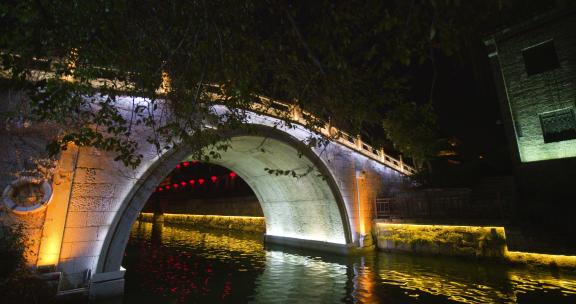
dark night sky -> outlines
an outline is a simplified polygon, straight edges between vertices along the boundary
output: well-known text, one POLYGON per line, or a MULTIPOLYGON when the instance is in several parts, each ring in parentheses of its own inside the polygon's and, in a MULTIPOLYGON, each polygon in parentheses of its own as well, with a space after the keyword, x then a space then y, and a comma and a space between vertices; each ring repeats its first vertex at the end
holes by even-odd
MULTIPOLYGON (((460 144, 457 149, 464 161, 475 160, 481 155, 495 167, 510 167, 510 162, 507 141, 504 131, 504 127, 501 123, 500 106, 497 97, 486 50, 482 44, 481 37, 476 37, 477 47, 457 56, 448 57, 441 54, 435 54, 436 80, 432 98, 434 107, 438 117, 438 122, 441 139, 456 138, 460 144)), ((428 64, 415 72, 416 78, 413 95, 415 99, 421 102, 427 101, 430 95, 433 71, 432 65, 428 64)))
MULTIPOLYGON (((449 57, 439 53, 435 53, 436 81, 432 99, 437 114, 441 138, 456 137, 460 142, 458 150, 464 161, 476 161, 481 154, 487 167, 503 169, 498 173, 505 174, 510 174, 511 170, 510 149, 502 121, 500 110, 500 102, 497 97, 496 90, 488 57, 488 52, 483 43, 483 39, 491 34, 550 11, 558 4, 553 1, 525 1, 514 15, 500 17, 498 22, 485 25, 481 28, 476 28, 476 34, 468 38, 469 46, 461 48, 459 52, 449 57)), ((428 101, 433 72, 432 64, 429 63, 415 71, 414 98, 421 102, 428 101)))

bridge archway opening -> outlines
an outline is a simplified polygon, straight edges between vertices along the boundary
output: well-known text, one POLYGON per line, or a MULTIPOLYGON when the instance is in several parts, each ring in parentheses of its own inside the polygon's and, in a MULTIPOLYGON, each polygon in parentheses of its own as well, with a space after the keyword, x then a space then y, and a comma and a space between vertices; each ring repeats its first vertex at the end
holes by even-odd
MULTIPOLYGON (((173 170, 158 186, 145 205, 140 219, 146 221, 154 219, 163 214, 170 214, 162 217, 168 222, 185 219, 182 215, 232 216, 247 217, 263 217, 261 206, 250 186, 235 172, 221 166, 196 160, 185 160, 177 164, 173 170), (155 213, 155 217, 149 216, 155 213)), ((262 231, 263 226, 249 227, 255 231, 262 231)), ((253 223, 260 223, 259 219, 253 223)), ((234 218, 229 220, 234 223, 234 218)), ((237 218, 240 222, 243 218, 237 218)))
MULTIPOLYGON (((344 252, 352 240, 346 208, 335 180, 323 161, 310 149, 306 147, 298 140, 283 132, 268 128, 263 128, 256 134, 237 134, 230 136, 230 147, 225 151, 219 151, 220 158, 212 159, 211 163, 222 166, 234 172, 250 186, 259 201, 266 223, 266 241, 292 246, 312 248, 329 251, 339 251, 344 252), (288 175, 268 173, 266 169, 292 169, 297 173, 308 173, 298 178, 288 175)), ((141 182, 135 185, 123 203, 105 239, 96 271, 96 273, 119 271, 132 226, 152 193, 156 190, 159 184, 173 169, 179 163, 191 160, 189 147, 181 146, 167 153, 154 163, 141 179, 141 182)))

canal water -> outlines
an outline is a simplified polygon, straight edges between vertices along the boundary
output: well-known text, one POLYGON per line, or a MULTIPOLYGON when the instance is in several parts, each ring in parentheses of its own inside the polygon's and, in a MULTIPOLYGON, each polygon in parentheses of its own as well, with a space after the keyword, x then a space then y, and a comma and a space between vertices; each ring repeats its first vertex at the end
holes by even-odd
POLYGON ((138 221, 133 228, 122 265, 127 269, 125 303, 403 303, 576 303, 576 275, 545 269, 503 265, 489 262, 393 254, 378 252, 369 255, 349 257, 321 255, 315 252, 282 250, 263 245, 262 235, 213 230, 206 230, 184 226, 156 225, 138 221))

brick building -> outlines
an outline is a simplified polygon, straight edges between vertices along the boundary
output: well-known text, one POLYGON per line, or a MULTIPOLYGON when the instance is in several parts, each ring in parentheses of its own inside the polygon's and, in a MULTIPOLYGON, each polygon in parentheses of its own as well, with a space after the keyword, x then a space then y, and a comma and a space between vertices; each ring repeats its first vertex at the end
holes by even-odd
POLYGON ((571 252, 575 252, 576 244, 565 240, 576 240, 576 157, 576 10, 552 12, 499 32, 485 39, 501 105, 501 110, 507 133, 515 166, 515 171, 519 188, 518 213, 517 223, 534 238, 543 240, 533 242, 544 249, 558 246, 571 252))

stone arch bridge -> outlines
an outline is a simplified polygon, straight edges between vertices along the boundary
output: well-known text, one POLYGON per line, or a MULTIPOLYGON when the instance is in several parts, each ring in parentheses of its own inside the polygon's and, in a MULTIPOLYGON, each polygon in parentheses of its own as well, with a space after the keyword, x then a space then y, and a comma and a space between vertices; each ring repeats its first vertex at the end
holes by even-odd
MULTIPOLYGON (((306 113, 293 108, 289 109, 291 118, 295 123, 293 128, 283 126, 274 114, 254 108, 247 120, 255 126, 256 133, 229 132, 230 148, 213 162, 234 171, 250 185, 261 204, 266 222, 266 241, 292 246, 344 253, 348 253, 364 246, 364 238, 369 243, 375 197, 399 191, 408 181, 405 177, 415 173, 412 168, 363 142, 359 137, 354 137, 329 127, 314 131, 306 128, 306 113), (322 174, 308 174, 300 178, 271 175, 264 168, 294 168, 298 170, 311 167, 322 174), (325 136, 335 131, 341 135, 321 149, 307 147, 301 142, 312 136, 325 136)), ((52 185, 52 194, 43 208, 31 210, 13 208, 2 214, 26 225, 39 240, 33 247, 32 265, 61 273, 60 292, 80 289, 97 298, 123 294, 124 272, 121 263, 131 227, 146 202, 156 187, 179 162, 190 159, 191 149, 183 144, 159 155, 153 146, 143 141, 137 153, 144 155, 143 162, 134 171, 115 161, 114 154, 90 148, 72 146, 60 154, 52 185)), ((224 113, 228 109, 224 106, 216 106, 215 111, 224 113)), ((282 107, 289 106, 278 102, 266 100, 282 107)), ((145 130, 140 130, 142 138, 146 138, 145 130)), ((134 100, 130 97, 124 97, 127 103, 134 100)))

